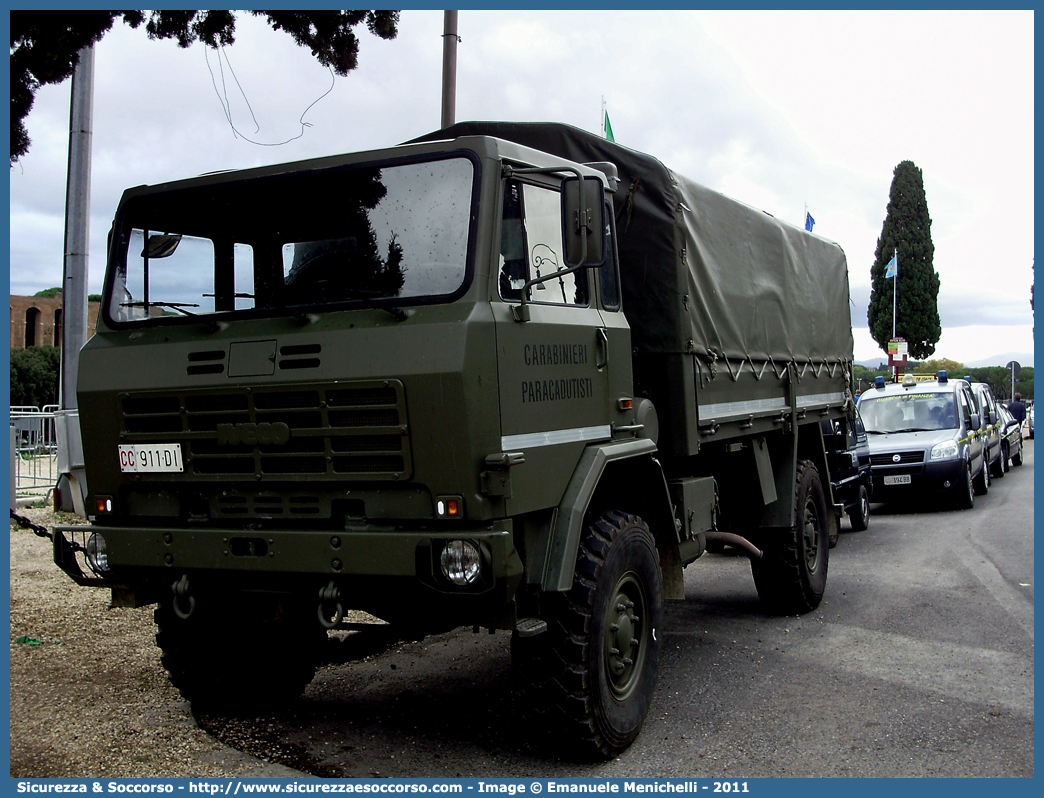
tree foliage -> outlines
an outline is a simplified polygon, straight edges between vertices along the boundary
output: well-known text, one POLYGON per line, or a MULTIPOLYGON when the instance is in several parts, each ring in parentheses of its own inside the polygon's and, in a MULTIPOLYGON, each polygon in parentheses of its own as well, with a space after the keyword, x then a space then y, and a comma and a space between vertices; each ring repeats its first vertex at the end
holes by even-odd
POLYGON ((45 405, 58 403, 58 382, 60 370, 61 351, 58 347, 44 346, 36 346, 18 350, 11 350, 10 365, 10 402, 12 406, 33 406, 41 408, 45 405))
MULTIPOLYGON (((971 376, 974 382, 983 382, 989 384, 996 399, 1005 404, 1012 400, 1011 381, 1010 372, 1003 366, 992 366, 990 367, 970 368, 961 373, 961 376, 971 376)), ((1023 367, 1020 372, 1018 380, 1015 384, 1015 391, 1022 394, 1023 399, 1033 399, 1033 367, 1023 367)))
POLYGON ((897 297, 896 335, 908 341, 910 357, 920 360, 931 356, 941 335, 941 326, 937 304, 940 281, 933 264, 934 248, 931 237, 931 223, 924 190, 922 171, 911 161, 903 161, 895 168, 882 232, 877 243, 874 263, 871 269, 871 295, 867 318, 872 337, 885 351, 892 336, 893 312, 893 279, 899 280, 894 288, 897 297), (886 278, 885 268, 895 252, 898 256, 898 278, 886 278))
POLYGON ((963 376, 966 372, 966 368, 963 363, 944 358, 940 359, 932 359, 914 364, 913 374, 926 374, 937 375, 940 370, 946 370, 949 376, 963 376))
MULTIPOLYGON (((36 91, 43 85, 60 83, 71 76, 81 49, 98 42, 120 18, 134 29, 143 25, 150 39, 175 39, 180 47, 186 48, 198 41, 211 48, 234 44, 236 17, 233 11, 164 10, 158 11, 37 11, 12 10, 10 14, 11 36, 10 58, 11 78, 11 144, 10 159, 12 163, 28 152, 30 142, 24 122, 33 105, 36 91)), ((362 23, 379 38, 392 39, 397 35, 399 11, 330 10, 326 11, 251 11, 253 15, 265 17, 273 29, 286 31, 297 44, 309 48, 318 61, 343 77, 357 66, 359 43, 353 29, 362 23)))

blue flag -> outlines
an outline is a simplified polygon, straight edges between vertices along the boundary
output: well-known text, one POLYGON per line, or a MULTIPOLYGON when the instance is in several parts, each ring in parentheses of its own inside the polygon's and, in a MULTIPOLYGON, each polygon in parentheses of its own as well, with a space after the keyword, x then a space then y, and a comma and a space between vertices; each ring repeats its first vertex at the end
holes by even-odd
POLYGON ((813 217, 806 210, 805 229, 807 231, 812 231, 815 221, 813 217))
POLYGON ((893 255, 892 259, 887 264, 885 270, 885 278, 893 278, 897 276, 898 266, 897 259, 897 255, 893 255))

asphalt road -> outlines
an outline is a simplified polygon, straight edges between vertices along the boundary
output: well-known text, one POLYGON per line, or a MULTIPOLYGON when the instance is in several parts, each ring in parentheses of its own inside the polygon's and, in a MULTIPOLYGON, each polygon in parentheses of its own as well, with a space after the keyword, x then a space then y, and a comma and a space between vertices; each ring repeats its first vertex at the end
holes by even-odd
POLYGON ((292 712, 252 722, 200 717, 200 725, 231 746, 319 775, 450 777, 566 776, 703 777, 1033 777, 1033 442, 1028 442, 1026 464, 1009 472, 969 512, 940 507, 874 505, 869 531, 853 534, 847 526, 831 556, 827 596, 819 610, 801 617, 771 617, 761 613, 746 558, 730 554, 705 556, 685 570, 687 600, 671 603, 656 695, 643 732, 633 747, 611 762, 594 765, 564 761, 547 748, 539 732, 519 724, 509 671, 509 634, 472 634, 469 629, 385 648, 363 633, 331 643, 331 658, 292 712))

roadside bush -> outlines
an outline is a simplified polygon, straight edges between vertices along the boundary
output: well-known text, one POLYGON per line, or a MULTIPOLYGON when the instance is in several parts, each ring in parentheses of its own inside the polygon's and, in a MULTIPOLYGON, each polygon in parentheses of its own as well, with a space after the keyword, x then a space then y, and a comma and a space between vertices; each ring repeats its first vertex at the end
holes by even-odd
POLYGON ((11 380, 10 385, 10 401, 12 406, 23 405, 42 407, 47 404, 57 404, 61 355, 60 347, 37 346, 18 350, 12 349, 10 361, 11 380))

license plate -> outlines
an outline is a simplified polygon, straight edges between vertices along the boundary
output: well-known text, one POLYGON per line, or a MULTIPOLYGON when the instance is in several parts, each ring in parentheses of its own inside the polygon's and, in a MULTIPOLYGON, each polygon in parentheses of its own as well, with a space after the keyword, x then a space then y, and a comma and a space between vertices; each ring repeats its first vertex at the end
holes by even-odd
POLYGON ((166 444, 118 445, 118 452, 121 471, 135 473, 156 473, 183 472, 183 463, 180 443, 166 444))
POLYGON ((890 476, 886 476, 882 479, 885 485, 900 485, 911 484, 912 480, 911 475, 894 475, 890 476))

